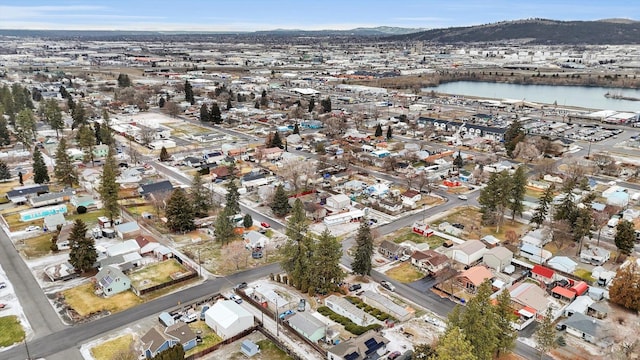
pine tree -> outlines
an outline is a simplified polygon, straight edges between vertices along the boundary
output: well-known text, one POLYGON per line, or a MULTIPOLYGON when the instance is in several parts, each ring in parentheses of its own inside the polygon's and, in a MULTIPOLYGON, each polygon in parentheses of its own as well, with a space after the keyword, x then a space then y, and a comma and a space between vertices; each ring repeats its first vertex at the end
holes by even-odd
POLYGON ((185 101, 189 102, 192 106, 195 102, 195 100, 193 92, 192 86, 188 80, 185 80, 184 88, 185 94, 185 101))
POLYGON ((370 275, 372 267, 371 260, 374 251, 373 238, 369 224, 367 220, 363 219, 360 224, 356 237, 356 247, 354 259, 351 266, 354 273, 362 275, 370 275))
POLYGON ((251 228, 253 225, 253 220, 250 214, 246 214, 243 219, 243 227, 246 229, 251 228))
POLYGON ((49 183, 50 179, 48 172, 48 169, 44 161, 43 156, 38 147, 35 147, 33 154, 33 168, 34 176, 33 178, 35 183, 38 184, 49 183))
POLYGON ((94 240, 86 236, 87 230, 86 224, 80 219, 76 219, 69 236, 70 249, 69 262, 73 265, 75 269, 84 272, 92 269, 97 259, 97 253, 94 244, 94 240))
POLYGON ((167 219, 167 226, 171 231, 185 233, 194 230, 196 227, 194 223, 194 211, 185 192, 180 188, 173 191, 167 202, 166 211, 165 211, 167 219))
POLYGON ((460 328, 463 329, 474 349, 474 352, 479 360, 491 360, 497 349, 498 342, 497 336, 499 336, 501 329, 498 328, 498 322, 497 315, 491 300, 492 289, 489 281, 484 281, 477 289, 475 297, 468 301, 465 309, 460 316, 460 328))
POLYGON ((211 107, 210 114, 210 118, 209 116, 210 121, 214 123, 215 124, 221 124, 222 122, 222 118, 220 109, 217 103, 214 102, 211 107))
POLYGON ((383 133, 382 126, 379 124, 376 125, 374 136, 377 137, 381 137, 383 133))
POLYGON ((35 136, 35 131, 36 127, 35 118, 33 112, 29 109, 24 109, 19 112, 15 121, 15 126, 16 136, 19 141, 23 143, 26 148, 30 148, 33 143, 33 139, 35 136))
POLYGON ((228 111, 232 108, 233 108, 231 100, 231 98, 229 98, 227 99, 226 110, 228 111))
POLYGON ((20 184, 22 186, 24 185, 23 176, 22 172, 18 172, 19 185, 20 184))
POLYGON ((226 186, 227 190, 225 201, 226 210, 227 209, 231 215, 239 214, 241 211, 239 203, 240 196, 238 190, 238 188, 234 180, 232 178, 226 186))
POLYGON ((294 125, 293 134, 299 134, 300 132, 298 123, 297 123, 294 125))
POLYGON ((163 146, 161 149, 160 153, 159 158, 161 162, 169 161, 171 159, 171 155, 168 152, 166 148, 166 147, 163 146))
POLYGON ((311 265, 309 271, 309 285, 320 293, 327 293, 333 289, 337 283, 341 282, 345 275, 340 266, 340 261, 342 254, 342 248, 336 237, 332 235, 326 228, 318 238, 314 248, 313 254, 311 258, 311 265))
POLYGON ((95 140, 95 136, 93 132, 90 128, 88 124, 81 124, 78 130, 77 137, 77 142, 80 148, 84 150, 85 154, 84 159, 90 161, 92 166, 94 166, 94 156, 93 149, 96 144, 95 140))
POLYGON ((330 97, 326 97, 325 99, 321 100, 321 105, 323 114, 324 113, 328 113, 332 111, 332 105, 330 97))
POLYGON ((484 223, 497 225, 496 231, 499 231, 499 228, 502 223, 506 209, 510 203, 509 199, 510 189, 512 185, 510 175, 505 171, 492 174, 485 188, 481 190, 478 202, 481 206, 480 210, 483 215, 482 218, 484 223))
POLYGON ((618 257, 621 254, 628 256, 633 252, 635 243, 635 231, 633 223, 627 220, 621 219, 618 223, 616 227, 616 233, 614 241, 619 253, 618 257))
POLYGON ((386 139, 388 140, 392 138, 393 136, 392 131, 392 127, 389 125, 387 129, 386 135, 386 139))
POLYGON ((516 321, 516 317, 511 306, 511 299, 509 291, 505 289, 497 297, 497 303, 494 310, 495 310, 497 321, 498 335, 496 336, 497 344, 497 354, 496 358, 499 358, 503 355, 510 352, 515 346, 518 334, 516 330, 512 327, 512 323, 516 321))
POLYGON ((5 162, 0 160, 0 180, 7 180, 11 178, 10 170, 5 162))
POLYGON ((234 215, 225 207, 221 213, 217 216, 216 221, 214 225, 214 234, 217 240, 223 245, 225 245, 231 241, 235 235, 234 233, 235 225, 232 221, 231 217, 234 215))
POLYGON ((166 102, 165 98, 163 97, 161 97, 158 102, 158 106, 159 108, 163 108, 166 102))
POLYGON ((540 359, 543 359, 544 355, 549 351, 556 347, 556 334, 553 323, 553 316, 552 311, 550 307, 548 307, 547 310, 534 335, 537 344, 536 348, 540 353, 540 359))
POLYGON ((56 150, 56 161, 54 169, 54 176, 57 180, 59 182, 70 188, 77 184, 78 184, 78 178, 75 167, 72 163, 71 159, 67 152, 67 147, 66 140, 63 136, 60 140, 56 150))
POLYGON ((461 155, 460 151, 459 151, 453 162, 453 166, 458 169, 461 169, 464 165, 464 161, 461 155))
POLYGON ((60 109, 56 100, 54 99, 48 99, 45 103, 45 113, 44 113, 46 121, 52 129, 56 131, 56 137, 59 137, 59 131, 64 128, 64 121, 62 117, 61 109, 60 109))
POLYGON ((118 202, 118 194, 119 186, 116 180, 118 173, 118 167, 116 163, 115 156, 113 147, 110 147, 108 153, 103 169, 99 191, 102 201, 105 215, 113 224, 113 220, 120 214, 120 208, 118 202))
POLYGON ((196 172, 193 178, 189 193, 189 199, 193 207, 194 211, 196 217, 203 217, 207 216, 209 211, 211 207, 211 195, 208 189, 204 187, 202 176, 199 172, 196 172))
POLYGON ((527 180, 526 170, 524 166, 519 166, 516 170, 511 178, 511 185, 509 189, 509 198, 510 202, 508 206, 512 213, 512 220, 515 220, 516 215, 521 217, 524 209, 524 205, 523 203, 526 190, 527 180))
POLYGON ((206 104, 202 104, 201 108, 200 109, 200 121, 203 122, 210 122, 211 120, 211 115, 208 108, 206 104))
POLYGON ((127 74, 120 73, 117 79, 118 85, 118 87, 123 88, 132 86, 131 85, 131 81, 127 74))
POLYGON ((278 185, 275 192, 271 205, 271 208, 274 214, 279 217, 283 217, 288 214, 290 210, 290 206, 288 202, 288 197, 282 185, 278 185))
POLYGON ((100 125, 100 137, 102 144, 109 146, 115 145, 112 132, 110 126, 110 120, 109 113, 105 107, 102 111, 102 121, 100 125))
POLYGON ((433 360, 475 360, 479 358, 474 355, 475 352, 473 345, 466 339, 465 332, 461 329, 457 327, 453 327, 445 333, 439 342, 436 350, 436 354, 433 360))
POLYGON ((549 208, 552 203, 553 199, 553 195, 555 188, 553 184, 547 188, 539 199, 538 206, 535 211, 530 221, 530 223, 536 224, 536 228, 539 228, 544 222, 547 218, 549 212, 549 208))
POLYGON ((525 138, 525 133, 523 128, 519 121, 516 118, 507 128, 504 135, 504 143, 507 154, 510 158, 512 156, 517 144, 525 138))
POLYGON ((311 98, 309 101, 308 112, 312 112, 314 110, 315 104, 315 98, 311 98))
POLYGON ((640 270, 638 265, 636 259, 632 259, 628 263, 620 267, 611 283, 609 290, 610 301, 633 311, 640 311, 640 270))
POLYGON ((11 136, 8 129, 8 125, 6 120, 2 114, 2 109, 0 106, 0 146, 5 146, 10 144, 11 142, 11 136))
POLYGON ((282 140, 280 136, 279 131, 275 131, 272 138, 270 147, 275 147, 282 148, 283 146, 282 140))
POLYGON ((87 120, 85 111, 83 106, 82 103, 77 103, 79 104, 75 105, 72 111, 72 120, 73 118, 72 126, 72 130, 78 128, 82 125, 87 124, 87 120))
POLYGON ((307 221, 303 206, 300 199, 296 199, 286 229, 285 233, 288 239, 282 249, 282 253, 285 259, 282 263, 282 266, 292 280, 296 287, 306 293, 309 283, 310 276, 310 255, 314 249, 313 239, 309 236, 307 221))

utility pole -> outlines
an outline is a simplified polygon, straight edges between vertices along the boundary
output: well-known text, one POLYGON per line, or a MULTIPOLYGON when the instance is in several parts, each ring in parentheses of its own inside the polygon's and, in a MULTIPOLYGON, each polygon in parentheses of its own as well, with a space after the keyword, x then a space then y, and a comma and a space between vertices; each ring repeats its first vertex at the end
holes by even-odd
POLYGON ((26 337, 25 335, 24 344, 26 349, 27 355, 27 360, 31 360, 33 358, 31 358, 27 343, 26 337))

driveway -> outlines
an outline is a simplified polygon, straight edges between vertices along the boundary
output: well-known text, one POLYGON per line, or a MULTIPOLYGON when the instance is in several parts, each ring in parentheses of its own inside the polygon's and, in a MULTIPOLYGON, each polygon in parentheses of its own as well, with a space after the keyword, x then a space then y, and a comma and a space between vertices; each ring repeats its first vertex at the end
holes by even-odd
POLYGON ((435 277, 425 277, 419 280, 406 284, 410 287, 421 292, 427 292, 435 285, 437 281, 435 277))

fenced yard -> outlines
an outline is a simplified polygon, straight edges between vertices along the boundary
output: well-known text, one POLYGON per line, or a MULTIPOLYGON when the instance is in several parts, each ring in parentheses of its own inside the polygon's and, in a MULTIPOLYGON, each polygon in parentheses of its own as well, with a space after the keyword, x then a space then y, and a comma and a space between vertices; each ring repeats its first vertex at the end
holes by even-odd
POLYGON ((62 292, 66 304, 81 317, 84 317, 105 311, 112 313, 122 311, 144 302, 131 291, 127 291, 119 293, 107 298, 96 295, 94 291, 94 284, 85 284, 66 290, 62 292))

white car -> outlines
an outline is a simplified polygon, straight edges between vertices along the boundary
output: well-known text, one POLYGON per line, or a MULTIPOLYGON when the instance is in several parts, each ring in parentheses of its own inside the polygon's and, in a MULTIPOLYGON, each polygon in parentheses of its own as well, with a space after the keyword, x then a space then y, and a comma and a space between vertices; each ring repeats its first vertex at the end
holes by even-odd
POLYGON ((465 195, 458 195, 458 199, 466 201, 467 200, 468 200, 467 196, 465 195))
POLYGON ((24 230, 27 232, 38 231, 40 230, 40 226, 29 226, 24 230))

